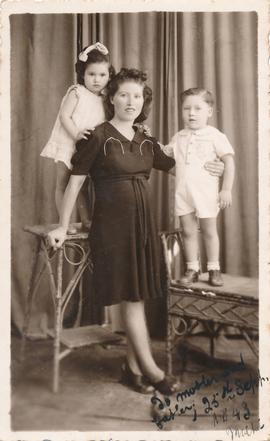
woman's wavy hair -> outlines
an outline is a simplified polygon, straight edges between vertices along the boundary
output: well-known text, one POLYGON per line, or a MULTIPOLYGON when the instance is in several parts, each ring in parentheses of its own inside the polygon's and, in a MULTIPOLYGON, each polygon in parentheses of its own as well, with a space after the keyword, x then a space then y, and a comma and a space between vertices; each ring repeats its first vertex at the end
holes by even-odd
POLYGON ((130 69, 125 68, 121 68, 121 70, 114 76, 110 80, 107 85, 106 90, 106 96, 104 101, 106 118, 108 120, 112 119, 114 115, 114 107, 110 100, 114 96, 118 90, 121 84, 127 81, 133 81, 140 84, 144 86, 143 89, 143 93, 144 103, 141 112, 135 120, 134 123, 140 123, 146 120, 150 112, 152 99, 152 89, 145 83, 147 79, 147 75, 146 73, 134 68, 130 69))
MULTIPOLYGON (((82 85, 84 85, 84 74, 86 69, 88 65, 98 63, 104 63, 102 62, 108 63, 109 77, 110 78, 112 78, 115 74, 115 69, 110 63, 109 55, 102 54, 99 50, 95 49, 94 49, 87 54, 87 61, 82 61, 78 59, 75 65, 75 69, 77 74, 77 82, 82 85)), ((87 47, 86 47, 82 50, 84 51, 87 47)))

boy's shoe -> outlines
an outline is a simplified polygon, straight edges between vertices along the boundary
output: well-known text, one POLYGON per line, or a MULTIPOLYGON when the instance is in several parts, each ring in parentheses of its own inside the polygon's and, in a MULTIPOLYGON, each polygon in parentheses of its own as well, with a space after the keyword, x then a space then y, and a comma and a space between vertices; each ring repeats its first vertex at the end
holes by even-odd
POLYGON ((191 269, 187 269, 183 277, 180 278, 180 283, 184 285, 189 285, 198 281, 199 273, 198 271, 191 269))
POLYGON ((209 275, 209 278, 208 283, 213 286, 223 286, 223 282, 220 270, 210 270, 208 271, 209 275))

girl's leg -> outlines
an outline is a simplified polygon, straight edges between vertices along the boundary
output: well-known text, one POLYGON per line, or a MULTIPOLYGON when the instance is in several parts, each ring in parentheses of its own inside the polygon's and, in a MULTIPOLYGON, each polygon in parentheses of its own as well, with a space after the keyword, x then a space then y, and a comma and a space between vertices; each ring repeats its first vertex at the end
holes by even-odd
MULTIPOLYGON (((63 198, 70 176, 71 172, 70 171, 64 163, 60 161, 59 160, 56 164, 56 180, 55 199, 56 205, 59 216, 60 215, 63 198)), ((69 227, 68 230, 68 234, 72 234, 76 233, 76 229, 74 228, 69 227)))
POLYGON ((206 252, 207 260, 207 269, 209 272, 209 281, 211 285, 216 286, 222 286, 223 284, 220 272, 219 255, 219 239, 218 235, 217 230, 216 218, 200 218, 200 224, 206 252))
POLYGON ((55 199, 56 205, 59 216, 60 214, 61 209, 64 193, 66 188, 70 177, 71 172, 70 171, 64 163, 60 161, 59 160, 56 164, 56 180, 55 199))
POLYGON ((89 229, 91 224, 90 217, 90 206, 89 195, 88 191, 89 179, 86 179, 81 189, 77 198, 77 206, 80 218, 83 225, 86 229, 89 229))
POLYGON ((180 222, 182 229, 182 235, 184 246, 185 255, 186 263, 187 270, 185 274, 181 279, 181 283, 188 284, 194 282, 198 280, 199 265, 198 256, 199 252, 198 245, 198 230, 197 219, 194 213, 190 213, 180 217, 180 222))

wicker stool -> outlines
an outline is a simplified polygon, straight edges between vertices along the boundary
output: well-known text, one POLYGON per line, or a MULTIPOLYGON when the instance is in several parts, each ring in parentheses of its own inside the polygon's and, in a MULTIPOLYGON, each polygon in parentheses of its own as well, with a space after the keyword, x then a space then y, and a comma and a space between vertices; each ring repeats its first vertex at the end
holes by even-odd
POLYGON ((82 276, 87 267, 92 273, 92 267, 88 237, 88 233, 79 230, 80 224, 71 224, 78 229, 76 233, 68 235, 62 247, 55 251, 48 247, 47 240, 47 233, 58 226, 51 223, 51 225, 47 225, 25 226, 24 231, 33 234, 37 239, 37 251, 34 257, 34 261, 29 288, 26 299, 26 306, 23 330, 22 343, 22 359, 24 354, 26 340, 29 327, 33 302, 36 293, 42 276, 47 268, 49 279, 49 284, 55 312, 54 327, 48 334, 54 339, 53 383, 53 392, 57 392, 59 387, 59 379, 60 361, 74 349, 83 346, 100 343, 105 344, 119 341, 120 337, 101 326, 97 325, 86 326, 67 329, 63 329, 63 321, 66 308, 71 298, 75 292, 75 288, 79 285, 79 292, 81 292, 82 286, 82 276), (65 260, 76 268, 63 293, 63 266, 65 260), (67 254, 68 248, 80 254, 80 258, 75 261, 71 261, 67 254), (57 260, 56 277, 54 274, 52 261, 55 257, 57 260), (61 351, 61 344, 67 347, 61 351), (43 264, 37 272, 41 260, 43 264))
POLYGON ((180 229, 169 232, 160 232, 165 263, 166 275, 165 287, 167 295, 167 311, 168 317, 166 347, 167 357, 167 373, 172 374, 172 351, 180 339, 184 339, 198 324, 202 325, 210 339, 210 350, 212 357, 214 353, 214 341, 221 329, 227 326, 231 326, 237 329, 248 344, 257 358, 258 350, 252 338, 258 331, 258 279, 234 276, 223 274, 224 285, 220 287, 212 287, 207 283, 208 273, 201 274, 198 282, 188 287, 181 285, 177 277, 176 267, 180 268, 180 263, 184 261, 183 244, 180 229))

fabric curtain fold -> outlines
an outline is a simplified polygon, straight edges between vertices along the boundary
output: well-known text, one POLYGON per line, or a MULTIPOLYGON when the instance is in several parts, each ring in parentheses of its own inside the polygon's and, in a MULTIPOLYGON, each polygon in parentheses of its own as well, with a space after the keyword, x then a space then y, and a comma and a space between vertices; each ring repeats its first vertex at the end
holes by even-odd
MULTIPOLYGON (((18 329, 22 329, 24 306, 30 278, 36 245, 36 238, 22 230, 25 225, 32 225, 54 223, 58 220, 54 199, 55 179, 55 166, 53 162, 40 157, 40 153, 48 139, 58 111, 61 100, 67 89, 74 81, 74 62, 76 47, 74 15, 70 14, 17 14, 10 17, 11 34, 11 174, 12 244, 11 248, 12 256, 12 287, 11 298, 13 322, 18 329)), ((37 294, 37 299, 34 303, 33 320, 31 327, 31 333, 35 335, 42 335, 46 326, 46 317, 52 315, 52 308, 50 295, 48 291, 48 280, 44 277, 37 294)))
MULTIPOLYGON (((82 14, 82 47, 99 40, 108 47, 113 65, 118 70, 122 67, 134 67, 147 71, 149 84, 153 90, 152 111, 146 123, 150 126, 153 135, 162 143, 168 143, 173 134, 182 128, 180 94, 182 90, 196 86, 205 87, 214 93, 216 103, 213 117, 210 122, 226 134, 235 150, 236 175, 233 193, 233 206, 219 215, 218 225, 221 242, 221 257, 222 269, 228 273, 249 276, 258 276, 258 201, 257 64, 257 16, 255 12, 162 12, 155 12, 82 14)), ((62 97, 68 87, 74 80, 74 66, 76 55, 76 17, 71 14, 24 14, 11 16, 11 28, 12 180, 12 273, 13 285, 12 290, 13 320, 20 329, 22 321, 22 309, 29 279, 33 239, 22 232, 22 225, 55 222, 57 218, 54 202, 55 169, 52 163, 40 159, 39 154, 48 137, 62 97)), ((155 214, 160 230, 175 226, 174 210, 174 177, 154 171, 151 178, 152 193, 155 214)), ((44 297, 44 302, 39 304, 38 309, 46 310, 48 301, 44 297)))

